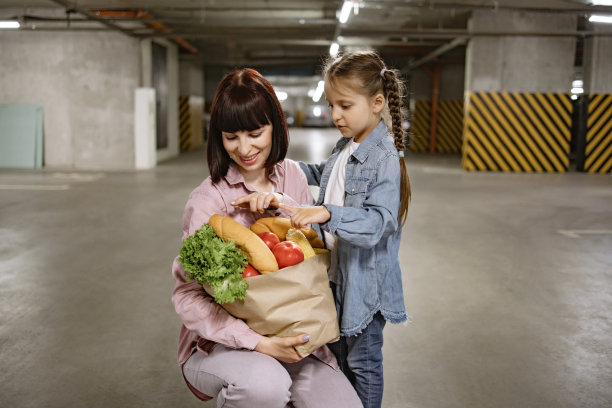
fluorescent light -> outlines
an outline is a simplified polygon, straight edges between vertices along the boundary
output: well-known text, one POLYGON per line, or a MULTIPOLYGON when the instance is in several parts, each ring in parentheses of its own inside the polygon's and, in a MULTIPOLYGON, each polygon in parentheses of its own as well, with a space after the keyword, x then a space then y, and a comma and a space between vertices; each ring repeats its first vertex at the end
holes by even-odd
POLYGON ((288 97, 288 93, 283 91, 275 91, 276 95, 279 101, 283 101, 287 99, 288 97))
POLYGON ((348 0, 345 0, 343 4, 342 8, 340 12, 340 16, 338 17, 339 21, 339 22, 343 24, 347 22, 350 15, 351 10, 353 7, 353 2, 348 0))
POLYGON ((322 80, 318 82, 317 87, 313 96, 312 95, 312 100, 317 103, 320 99, 323 93, 324 89, 324 80, 323 82, 322 80))
POLYGON ((0 29, 16 29, 20 27, 20 25, 18 21, 10 20, 0 20, 0 29))
POLYGON ((591 4, 596 6, 600 5, 603 6, 612 6, 612 0, 595 0, 591 1, 591 4))
POLYGON ((332 56, 336 56, 338 53, 339 49, 339 45, 337 42, 333 42, 330 47, 329 52, 330 55, 332 56))
POLYGON ((592 15, 589 19, 590 23, 591 22, 609 23, 612 24, 612 16, 604 15, 592 15))
POLYGON ((580 94, 584 93, 584 92, 583 88, 572 88, 570 92, 572 93, 570 94, 580 94))

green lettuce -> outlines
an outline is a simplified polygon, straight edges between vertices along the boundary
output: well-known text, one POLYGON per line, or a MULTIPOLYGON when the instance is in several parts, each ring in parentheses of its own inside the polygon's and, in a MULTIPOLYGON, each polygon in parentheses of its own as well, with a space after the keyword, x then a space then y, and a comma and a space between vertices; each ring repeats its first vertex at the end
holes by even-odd
POLYGON ((208 284, 212 289, 215 301, 220 304, 237 300, 242 300, 246 299, 247 281, 241 276, 247 262, 240 249, 232 242, 226 242, 217 236, 210 224, 204 224, 201 228, 184 240, 178 260, 182 263, 184 269, 187 273, 187 279, 196 281, 203 285, 208 284))

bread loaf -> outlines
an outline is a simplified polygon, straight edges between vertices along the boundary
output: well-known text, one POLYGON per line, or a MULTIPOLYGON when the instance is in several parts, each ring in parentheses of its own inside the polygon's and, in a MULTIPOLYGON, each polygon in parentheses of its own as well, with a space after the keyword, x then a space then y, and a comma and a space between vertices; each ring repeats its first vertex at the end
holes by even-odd
MULTIPOLYGON (((281 241, 285 241, 287 232, 292 226, 289 218, 279 217, 265 217, 257 220, 250 228, 257 235, 263 232, 272 232, 278 236, 281 241)), ((319 238, 316 232, 312 228, 304 227, 300 229, 304 234, 313 248, 324 248, 324 243, 319 238)))
POLYGON ((229 217, 216 214, 210 217, 208 223, 219 237, 226 241, 233 241, 241 250, 250 265, 263 274, 273 272, 279 269, 275 257, 267 246, 255 233, 236 221, 229 217))

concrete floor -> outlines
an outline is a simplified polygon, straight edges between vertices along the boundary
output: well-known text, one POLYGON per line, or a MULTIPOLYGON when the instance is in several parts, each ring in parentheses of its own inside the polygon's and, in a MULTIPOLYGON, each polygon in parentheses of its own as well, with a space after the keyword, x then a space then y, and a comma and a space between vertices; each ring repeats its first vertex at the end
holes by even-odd
MULTIPOLYGON (((412 322, 408 325, 388 325, 385 330, 385 408, 516 407, 612 407, 612 176, 577 174, 524 174, 468 173, 460 170, 458 156, 410 155, 406 157, 414 193, 401 249, 406 303, 412 322)), ((186 388, 174 360, 179 323, 169 299, 173 285, 169 267, 180 246, 181 215, 188 193, 207 175, 202 151, 195 151, 145 172, 81 172, 50 170, 0 170, 0 407, 215 407, 215 403, 200 403, 186 388)), ((336 137, 334 130, 294 130, 290 158, 318 160, 327 154, 336 137)))

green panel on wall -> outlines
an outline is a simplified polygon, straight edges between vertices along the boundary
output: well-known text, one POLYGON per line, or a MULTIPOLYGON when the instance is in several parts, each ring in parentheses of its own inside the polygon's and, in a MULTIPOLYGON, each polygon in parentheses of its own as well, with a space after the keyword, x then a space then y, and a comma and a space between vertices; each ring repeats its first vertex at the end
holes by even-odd
POLYGON ((38 105, 4 105, 0 104, 0 167, 9 168, 29 168, 42 167, 43 161, 43 107, 38 105))

